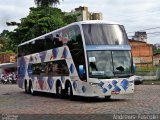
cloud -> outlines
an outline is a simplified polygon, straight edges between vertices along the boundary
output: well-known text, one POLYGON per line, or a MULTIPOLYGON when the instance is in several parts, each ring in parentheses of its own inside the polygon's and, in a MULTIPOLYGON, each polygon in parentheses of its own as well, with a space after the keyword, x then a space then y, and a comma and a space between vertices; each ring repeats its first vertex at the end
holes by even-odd
POLYGON ((1 32, 5 29, 12 30, 16 28, 14 27, 8 26, 7 27, 6 22, 14 21, 19 22, 21 18, 22 18, 29 14, 29 8, 33 6, 34 6, 34 2, 32 1, 31 3, 31 0, 30 1, 26 0, 3 0, 5 1, 0 1, 0 25, 1 23, 0 32, 1 32))

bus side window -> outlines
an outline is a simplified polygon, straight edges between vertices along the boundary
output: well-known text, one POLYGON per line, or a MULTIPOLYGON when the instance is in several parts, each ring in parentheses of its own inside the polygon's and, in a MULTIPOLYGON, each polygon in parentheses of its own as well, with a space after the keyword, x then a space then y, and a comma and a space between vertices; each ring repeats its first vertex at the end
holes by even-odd
POLYGON ((57 33, 51 34, 45 37, 45 50, 47 50, 59 47, 63 46, 63 44, 61 40, 60 42, 58 31, 57 33))
POLYGON ((40 66, 42 65, 38 64, 34 64, 32 65, 33 69, 33 75, 39 75, 41 73, 41 69, 40 66))
POLYGON ((53 65, 51 61, 49 64, 48 62, 48 72, 53 72, 53 65))
POLYGON ((48 64, 48 76, 69 76, 69 72, 66 61, 64 60, 58 60, 60 61, 56 61, 50 62, 48 64))
POLYGON ((60 42, 59 35, 60 34, 56 34, 53 40, 54 44, 55 47, 59 47, 63 46, 63 42, 61 40, 60 42))
POLYGON ((86 66, 85 61, 84 50, 83 45, 82 38, 79 26, 72 26, 71 28, 67 28, 72 31, 74 30, 75 35, 74 33, 70 38, 70 39, 67 44, 71 52, 72 57, 75 64, 76 69, 80 78, 82 81, 86 81, 87 80, 87 76, 85 71, 83 75, 78 72, 79 70, 79 66, 83 66, 83 70, 86 71, 86 66))

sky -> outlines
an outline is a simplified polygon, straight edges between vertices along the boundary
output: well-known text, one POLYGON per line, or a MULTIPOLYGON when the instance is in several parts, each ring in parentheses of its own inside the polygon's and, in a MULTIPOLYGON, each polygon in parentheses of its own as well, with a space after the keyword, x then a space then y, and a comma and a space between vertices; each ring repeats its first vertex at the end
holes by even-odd
MULTIPOLYGON (((146 31, 148 36, 147 42, 151 44, 153 44, 160 43, 160 0, 60 0, 60 5, 57 5, 58 8, 62 9, 62 11, 69 12, 80 6, 87 6, 90 12, 101 12, 103 15, 103 20, 112 21, 117 22, 124 25, 128 36, 130 39, 132 35, 133 36, 136 31, 146 31)), ((12 31, 15 27, 6 26, 6 22, 15 21, 20 23, 20 19, 26 17, 29 13, 29 8, 32 7, 36 7, 34 1, 35 0, 0 0, 0 34, 4 29, 12 31)))

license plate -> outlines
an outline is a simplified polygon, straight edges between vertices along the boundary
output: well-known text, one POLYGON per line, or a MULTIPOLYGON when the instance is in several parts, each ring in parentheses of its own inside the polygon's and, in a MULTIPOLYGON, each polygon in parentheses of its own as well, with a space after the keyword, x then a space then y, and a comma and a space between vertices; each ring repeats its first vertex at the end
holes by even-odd
POLYGON ((121 92, 119 91, 112 91, 111 94, 119 94, 121 92))

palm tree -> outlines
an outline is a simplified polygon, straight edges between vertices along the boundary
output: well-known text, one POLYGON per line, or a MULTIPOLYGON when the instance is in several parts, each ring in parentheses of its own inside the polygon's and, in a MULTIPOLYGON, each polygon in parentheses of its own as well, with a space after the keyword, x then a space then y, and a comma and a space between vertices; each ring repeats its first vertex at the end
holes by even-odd
POLYGON ((34 0, 35 4, 40 7, 41 5, 41 7, 44 6, 45 7, 54 5, 55 6, 58 4, 60 4, 60 1, 58 0, 34 0))

